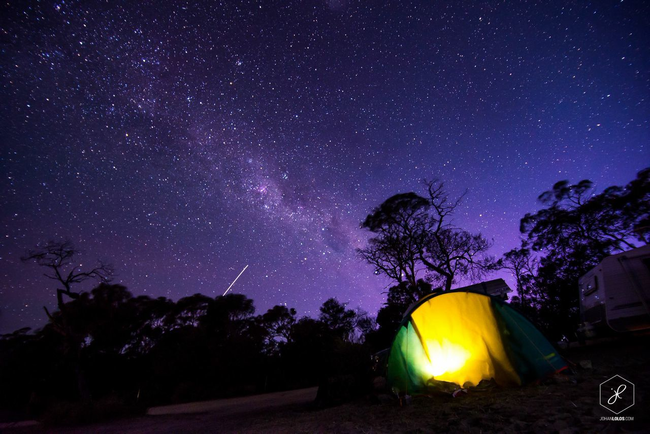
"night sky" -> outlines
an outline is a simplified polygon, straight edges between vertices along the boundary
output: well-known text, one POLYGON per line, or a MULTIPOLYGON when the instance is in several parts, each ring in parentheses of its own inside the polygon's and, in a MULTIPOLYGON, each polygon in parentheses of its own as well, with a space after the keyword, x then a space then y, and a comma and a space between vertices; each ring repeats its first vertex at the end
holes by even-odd
POLYGON ((453 223, 495 240, 491 253, 497 256, 519 244, 519 218, 540 208, 535 198, 559 180, 593 179, 599 191, 610 185, 624 185, 650 163, 650 8, 647 2, 622 1, 484 2, 308 0, 300 1, 9 1, 0 6, 1 93, 0 148, 0 333, 46 323, 42 306, 56 307, 55 287, 35 265, 22 264, 19 257, 39 242, 69 238, 83 251, 82 266, 91 267, 98 258, 114 264, 117 278, 135 294, 176 299, 193 294, 220 295, 247 263, 249 267, 232 289, 254 299, 258 314, 278 303, 297 308, 299 315, 314 315, 329 296, 374 313, 384 300, 387 282, 354 254, 368 236, 358 226, 371 209, 396 192, 421 191, 420 179, 440 178, 454 195, 469 191, 453 223))

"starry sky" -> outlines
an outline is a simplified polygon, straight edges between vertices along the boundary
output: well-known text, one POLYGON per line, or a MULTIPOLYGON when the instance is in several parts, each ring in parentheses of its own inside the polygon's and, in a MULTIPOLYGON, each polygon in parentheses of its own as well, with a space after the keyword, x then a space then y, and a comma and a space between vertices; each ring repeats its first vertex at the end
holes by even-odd
POLYGON ((540 208, 535 198, 560 180, 592 179, 598 188, 625 184, 650 163, 650 31, 648 3, 629 1, 369 1, 339 0, 265 1, 51 1, 7 0, 0 7, 0 229, 0 333, 46 323, 42 306, 56 307, 54 287, 35 265, 22 264, 19 257, 39 242, 69 238, 84 254, 78 258, 86 268, 99 258, 113 264, 119 281, 135 294, 176 299, 196 293, 220 295, 246 264, 250 266, 232 289, 254 299, 259 314, 277 303, 295 307, 300 315, 314 315, 329 296, 374 313, 384 300, 388 283, 354 254, 368 237, 358 226, 371 209, 396 192, 421 191, 420 179, 440 178, 453 196, 469 190, 453 223, 494 240, 491 253, 497 256, 519 244, 518 219, 540 208))

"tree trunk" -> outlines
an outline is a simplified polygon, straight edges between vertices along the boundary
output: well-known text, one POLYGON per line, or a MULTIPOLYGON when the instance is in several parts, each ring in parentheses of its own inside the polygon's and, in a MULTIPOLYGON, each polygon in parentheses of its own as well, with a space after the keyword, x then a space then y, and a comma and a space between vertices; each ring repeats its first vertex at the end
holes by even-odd
POLYGON ((91 393, 87 383, 85 374, 80 365, 79 360, 76 363, 75 369, 77 384, 79 395, 82 402, 87 402, 92 400, 91 393))

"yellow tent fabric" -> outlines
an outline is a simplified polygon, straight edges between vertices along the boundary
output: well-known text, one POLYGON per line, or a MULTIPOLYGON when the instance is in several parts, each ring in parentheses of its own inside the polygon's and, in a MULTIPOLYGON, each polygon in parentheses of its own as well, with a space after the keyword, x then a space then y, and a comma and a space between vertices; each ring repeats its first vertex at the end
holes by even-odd
POLYGON ((413 360, 415 365, 423 366, 427 379, 450 382, 463 386, 475 386, 482 380, 495 379, 498 383, 506 385, 521 384, 520 378, 508 358, 489 298, 480 294, 467 292, 443 294, 428 300, 411 313, 411 321, 424 350, 418 361, 413 360))

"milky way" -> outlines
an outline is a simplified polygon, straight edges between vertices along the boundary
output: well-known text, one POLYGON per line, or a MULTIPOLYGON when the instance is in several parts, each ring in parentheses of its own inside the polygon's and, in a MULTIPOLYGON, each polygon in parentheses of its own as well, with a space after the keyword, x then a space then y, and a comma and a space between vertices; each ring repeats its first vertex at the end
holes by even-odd
POLYGON ((213 297, 222 293, 246 264, 250 266, 232 289, 254 299, 259 313, 279 303, 295 306, 301 315, 313 315, 330 296, 374 313, 383 301, 387 282, 354 254, 368 236, 358 226, 371 209, 396 192, 418 191, 422 178, 443 180, 453 195, 469 191, 453 223, 494 239, 492 254, 498 255, 518 244, 518 220, 539 207, 535 197, 561 179, 593 179, 598 189, 626 183, 649 163, 650 44, 647 3, 626 1, 582 2, 402 2, 329 0, 267 2, 207 1, 43 2, 15 0, 2 4, 0 37, 2 82, 0 171, 2 235, 0 250, 0 332, 45 324, 42 306, 55 307, 54 286, 35 267, 20 262, 20 255, 40 241, 69 238, 85 253, 80 259, 86 267, 98 258, 113 263, 119 281, 135 293, 176 299, 199 292, 213 297))

